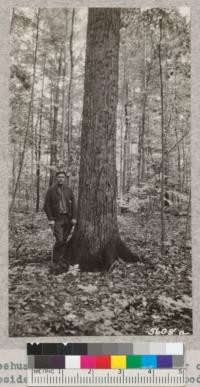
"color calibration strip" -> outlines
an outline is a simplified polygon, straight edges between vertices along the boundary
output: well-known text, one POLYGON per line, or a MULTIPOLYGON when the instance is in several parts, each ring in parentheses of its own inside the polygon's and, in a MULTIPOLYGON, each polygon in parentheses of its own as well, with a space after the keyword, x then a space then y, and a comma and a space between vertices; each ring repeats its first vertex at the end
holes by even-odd
POLYGON ((184 368, 184 356, 176 355, 105 355, 95 356, 85 355, 81 356, 75 355, 70 356, 54 355, 28 355, 28 369, 137 369, 161 369, 184 368))
POLYGON ((184 368, 184 350, 183 343, 123 343, 119 344, 113 343, 68 343, 66 344, 52 343, 31 344, 27 344, 28 364, 28 369, 115 369, 132 369, 136 368, 140 369, 159 368, 184 368))
POLYGON ((103 387, 163 387, 185 387, 184 348, 182 343, 136 343, 132 344, 124 343, 119 344, 113 343, 69 343, 65 344, 47 343, 33 344, 27 344, 28 364, 27 376, 28 386, 33 387, 41 386, 54 387, 103 387))
POLYGON ((142 343, 138 342, 136 343, 65 343, 38 343, 40 344, 32 343, 27 343, 27 355, 80 355, 78 356, 87 355, 97 355, 95 356, 104 355, 175 355, 184 356, 184 348, 183 343, 152 343, 150 342, 146 343, 142 343))

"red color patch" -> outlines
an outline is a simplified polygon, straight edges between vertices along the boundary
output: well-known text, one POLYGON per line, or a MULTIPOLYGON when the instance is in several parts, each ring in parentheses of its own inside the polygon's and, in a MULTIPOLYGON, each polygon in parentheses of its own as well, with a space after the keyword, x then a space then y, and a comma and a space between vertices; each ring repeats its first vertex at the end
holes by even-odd
POLYGON ((109 356, 97 356, 96 359, 96 368, 101 369, 110 369, 111 367, 111 357, 109 356))

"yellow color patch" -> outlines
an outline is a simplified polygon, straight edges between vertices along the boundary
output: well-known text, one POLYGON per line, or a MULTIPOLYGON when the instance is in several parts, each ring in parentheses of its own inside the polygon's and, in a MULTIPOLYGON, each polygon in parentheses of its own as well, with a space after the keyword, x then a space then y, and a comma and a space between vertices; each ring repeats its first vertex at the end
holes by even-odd
POLYGON ((117 356, 111 356, 111 368, 114 369, 126 369, 126 356, 122 356, 118 355, 119 356, 115 355, 117 356))

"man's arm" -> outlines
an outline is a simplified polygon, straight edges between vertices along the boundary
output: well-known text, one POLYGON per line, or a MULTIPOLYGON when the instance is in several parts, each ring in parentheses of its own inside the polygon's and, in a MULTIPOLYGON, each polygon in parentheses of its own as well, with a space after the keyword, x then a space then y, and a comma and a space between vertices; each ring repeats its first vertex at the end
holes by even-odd
POLYGON ((50 191, 48 190, 45 196, 44 207, 43 207, 45 214, 46 212, 47 217, 50 222, 53 221, 52 211, 51 206, 51 198, 50 191))

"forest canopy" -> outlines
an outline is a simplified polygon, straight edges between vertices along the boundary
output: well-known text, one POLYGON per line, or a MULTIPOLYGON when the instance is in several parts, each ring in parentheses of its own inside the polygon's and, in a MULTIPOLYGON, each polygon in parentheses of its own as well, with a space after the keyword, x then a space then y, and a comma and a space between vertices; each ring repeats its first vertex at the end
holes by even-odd
MULTIPOLYGON (((77 193, 80 152, 80 137, 83 102, 87 17, 87 9, 49 9, 13 8, 11 22, 11 44, 10 49, 11 61, 10 104, 10 188, 11 210, 16 207, 31 211, 38 211, 42 206, 44 194, 54 171, 59 164, 65 165, 72 186, 77 193)), ((158 190, 161 176, 162 151, 164 154, 165 181, 168 191, 173 191, 175 195, 179 193, 188 194, 190 186, 190 23, 187 17, 181 15, 177 9, 122 9, 121 15, 117 127, 117 151, 116 155, 118 179, 118 194, 122 202, 125 195, 133 196, 135 186, 158 190), (161 104, 159 68, 159 47, 161 10, 163 14, 161 51, 163 92, 164 126, 164 150, 161 143, 161 104)))

